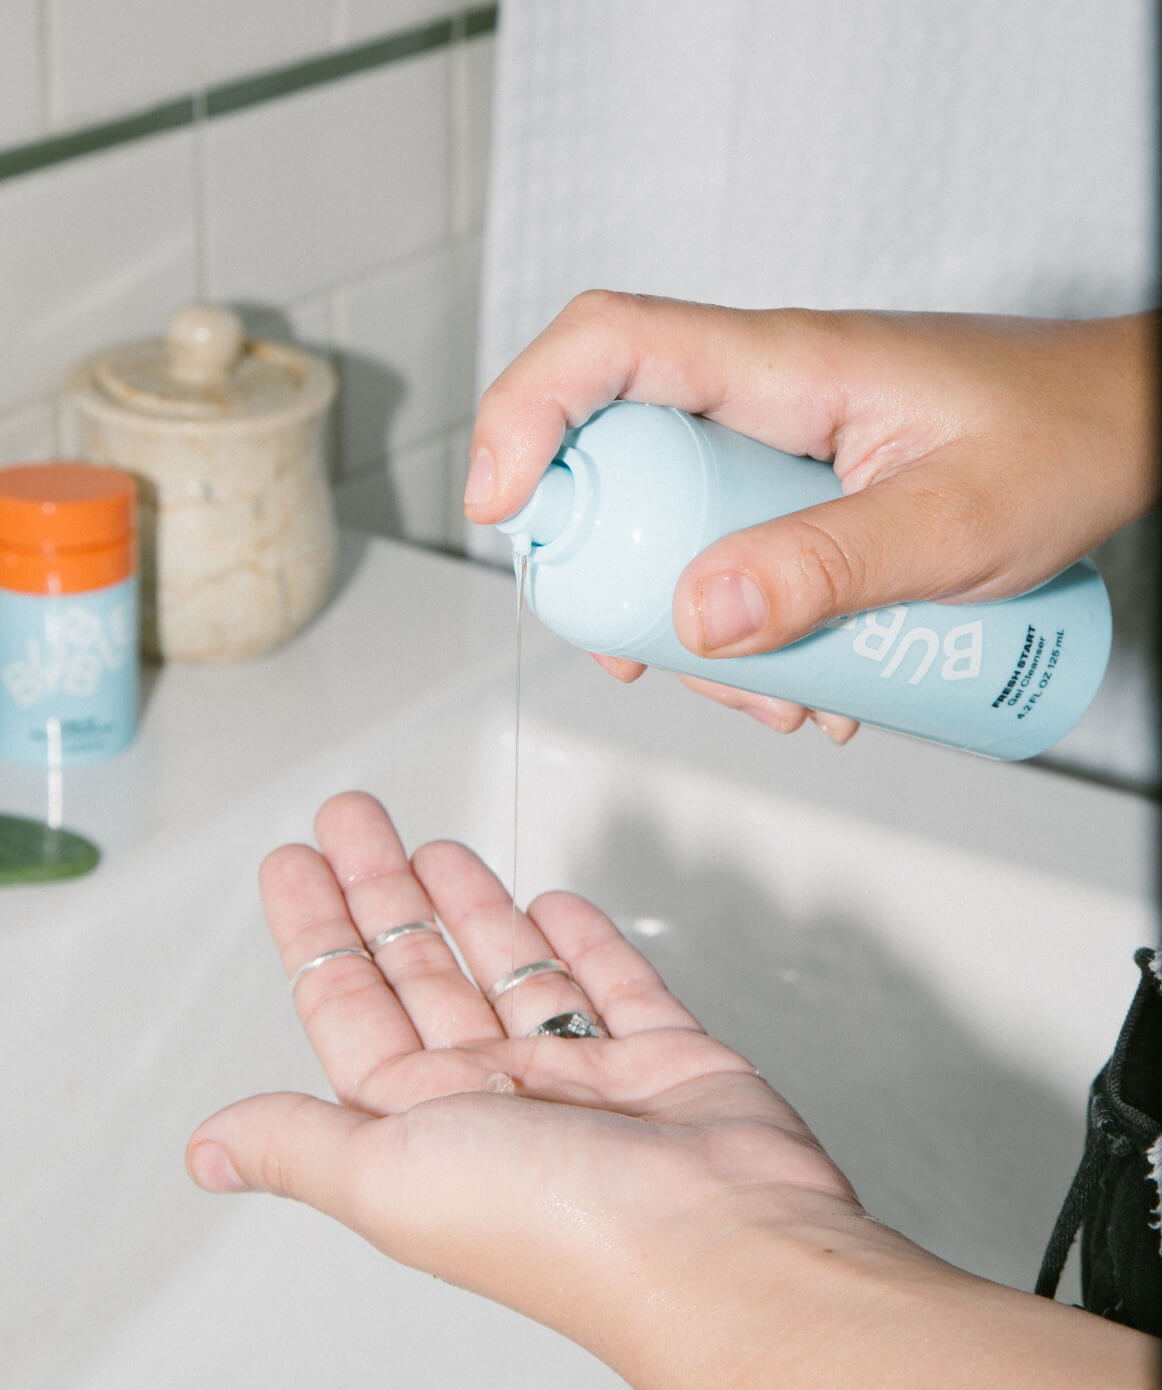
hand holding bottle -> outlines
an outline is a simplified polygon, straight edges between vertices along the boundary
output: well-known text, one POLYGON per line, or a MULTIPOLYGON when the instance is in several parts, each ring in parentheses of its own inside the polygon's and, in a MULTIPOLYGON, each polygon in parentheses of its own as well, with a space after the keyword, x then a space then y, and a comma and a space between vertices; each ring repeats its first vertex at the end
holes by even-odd
MULTIPOLYGON (((984 601, 1016 596, 1049 578, 1152 506, 1159 490, 1153 438, 1155 316, 1072 322, 924 315, 817 314, 800 311, 744 311, 591 291, 573 301, 485 393, 478 414, 465 512, 476 522, 495 523, 519 509, 556 451, 564 432, 616 397, 672 405, 714 420, 789 453, 832 460, 846 496, 724 537, 686 566, 674 593, 674 625, 680 640, 699 656, 733 656, 776 649, 840 615, 912 600, 984 601)), ((689 679, 690 683, 777 726, 795 727, 806 711, 689 679)), ((823 725, 841 742, 855 725, 828 717, 823 725)), ((614 674, 632 679, 643 667, 613 661, 614 674)))

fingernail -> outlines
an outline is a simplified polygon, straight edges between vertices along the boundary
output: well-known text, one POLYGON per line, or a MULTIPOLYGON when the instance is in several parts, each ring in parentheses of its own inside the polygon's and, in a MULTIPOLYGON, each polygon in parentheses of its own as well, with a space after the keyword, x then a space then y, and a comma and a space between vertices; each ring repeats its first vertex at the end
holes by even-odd
POLYGON ((714 574, 699 582, 697 588, 697 602, 704 650, 714 650, 741 640, 757 631, 766 621, 768 614, 765 596, 749 576, 736 570, 714 574))
POLYGON ((215 1142, 206 1141, 197 1145, 190 1154, 189 1165, 191 1175, 198 1186, 212 1193, 244 1192, 248 1188, 238 1174, 224 1148, 215 1142))
POLYGON ((594 660, 608 674, 617 680, 626 683, 635 678, 641 668, 624 659, 597 653, 590 653, 594 660))
POLYGON ((487 502, 491 497, 495 488, 496 474, 494 461, 486 449, 480 447, 472 457, 464 495, 464 502, 466 506, 487 502))
POLYGON ((841 746, 849 741, 856 730, 856 725, 848 718, 841 716, 834 716, 825 712, 811 711, 809 716, 812 722, 823 731, 830 741, 841 746))
POLYGON ((792 733, 801 726, 807 713, 799 707, 790 707, 784 702, 771 699, 746 704, 740 707, 742 712, 766 727, 780 734, 792 733))

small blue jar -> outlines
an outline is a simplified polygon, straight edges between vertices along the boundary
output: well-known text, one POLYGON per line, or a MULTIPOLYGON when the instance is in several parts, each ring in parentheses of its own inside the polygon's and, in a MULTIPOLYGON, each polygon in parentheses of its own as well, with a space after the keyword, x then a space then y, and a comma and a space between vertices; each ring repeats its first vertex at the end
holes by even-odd
POLYGON ((119 470, 82 463, 55 462, 0 468, 0 757, 19 763, 49 767, 96 762, 115 754, 130 742, 137 726, 138 634, 136 558, 136 489, 131 476, 119 470))

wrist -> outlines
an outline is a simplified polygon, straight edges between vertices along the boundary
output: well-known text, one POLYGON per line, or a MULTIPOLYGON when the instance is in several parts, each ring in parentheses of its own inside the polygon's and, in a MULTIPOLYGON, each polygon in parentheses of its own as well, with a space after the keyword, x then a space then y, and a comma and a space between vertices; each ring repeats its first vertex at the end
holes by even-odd
POLYGON ((945 1390, 979 1390, 980 1385, 1017 1390, 1103 1390, 1110 1385, 1156 1387, 1161 1363, 1156 1340, 1084 1312, 978 1278, 949 1265, 854 1209, 831 1212, 825 1221, 757 1223, 723 1235, 671 1261, 661 1281, 653 1264, 643 1269, 642 1285, 631 1308, 632 1331, 617 1341, 617 1356, 605 1358, 638 1390, 744 1390, 773 1386, 787 1390, 833 1382, 899 1390, 940 1385, 945 1390))
POLYGON ((1090 344, 1089 378, 1102 384, 1105 409, 1105 438, 1116 455, 1103 468, 1103 480, 1121 484, 1115 491, 1121 504, 1120 524, 1125 526, 1156 507, 1162 495, 1162 477, 1158 455, 1159 399, 1159 336, 1162 331, 1162 317, 1156 310, 1082 325, 1090 344))

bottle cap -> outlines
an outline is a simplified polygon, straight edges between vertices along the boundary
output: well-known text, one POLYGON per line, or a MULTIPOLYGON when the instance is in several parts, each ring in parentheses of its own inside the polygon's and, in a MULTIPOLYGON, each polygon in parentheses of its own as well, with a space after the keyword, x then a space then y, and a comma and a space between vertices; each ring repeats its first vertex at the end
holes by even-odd
POLYGON ((61 594, 105 587, 127 578, 134 572, 136 487, 131 476, 120 470, 78 462, 52 462, 0 468, 0 587, 28 593, 61 594))

